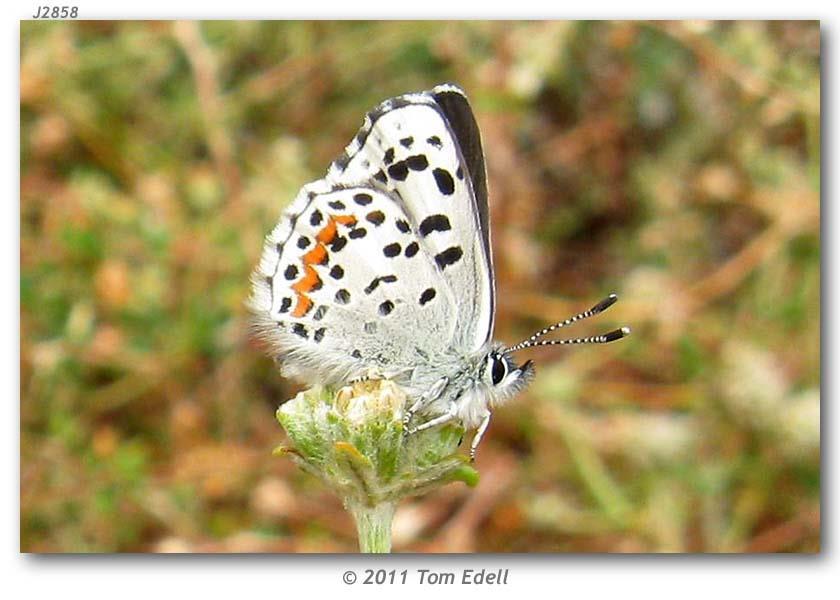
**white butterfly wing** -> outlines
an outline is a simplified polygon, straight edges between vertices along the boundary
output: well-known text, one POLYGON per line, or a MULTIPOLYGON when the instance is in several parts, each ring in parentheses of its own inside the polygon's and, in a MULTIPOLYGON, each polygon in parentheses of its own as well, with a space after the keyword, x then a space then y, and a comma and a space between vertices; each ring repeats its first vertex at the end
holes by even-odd
POLYGON ((261 262, 252 277, 254 291, 250 302, 260 334, 277 349, 284 374, 313 382, 339 384, 366 374, 372 368, 390 377, 410 376, 414 366, 429 364, 431 358, 445 353, 454 335, 456 320, 455 301, 437 265, 420 246, 421 241, 398 201, 382 190, 359 186, 333 188, 331 184, 321 180, 305 187, 266 241, 261 262))
POLYGON ((492 334, 495 306, 488 218, 486 176, 479 132, 469 105, 462 91, 453 85, 442 85, 431 91, 394 98, 383 103, 366 117, 365 124, 341 157, 331 166, 326 180, 336 185, 348 185, 367 181, 397 198, 418 234, 422 245, 446 280, 457 305, 457 325, 450 345, 464 351, 474 351, 484 346, 492 334))

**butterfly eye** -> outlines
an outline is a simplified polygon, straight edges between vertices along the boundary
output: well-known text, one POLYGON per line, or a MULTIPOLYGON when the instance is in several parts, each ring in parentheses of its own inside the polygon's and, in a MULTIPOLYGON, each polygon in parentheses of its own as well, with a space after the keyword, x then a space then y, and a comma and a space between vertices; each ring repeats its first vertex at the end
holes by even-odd
POLYGON ((498 356, 492 356, 491 359, 492 360, 491 375, 493 385, 498 385, 505 377, 508 371, 506 361, 502 358, 498 356))

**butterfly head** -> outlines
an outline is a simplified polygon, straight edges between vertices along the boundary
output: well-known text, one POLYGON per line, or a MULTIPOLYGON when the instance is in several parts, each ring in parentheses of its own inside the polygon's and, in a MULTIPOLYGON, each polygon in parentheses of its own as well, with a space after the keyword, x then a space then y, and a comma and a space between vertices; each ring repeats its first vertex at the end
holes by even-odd
POLYGON ((486 356, 481 374, 482 381, 494 398, 494 404, 499 404, 512 397, 525 387, 534 374, 533 362, 529 360, 521 365, 517 365, 512 356, 504 350, 503 346, 495 346, 486 356))

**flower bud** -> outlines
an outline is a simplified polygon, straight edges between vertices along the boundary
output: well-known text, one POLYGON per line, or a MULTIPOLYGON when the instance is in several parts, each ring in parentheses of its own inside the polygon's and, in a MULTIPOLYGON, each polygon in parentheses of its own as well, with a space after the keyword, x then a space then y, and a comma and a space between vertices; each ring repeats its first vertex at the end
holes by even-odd
POLYGON ((404 436, 403 413, 409 398, 399 386, 390 380, 370 379, 357 382, 334 391, 326 387, 316 386, 300 393, 277 410, 277 418, 286 431, 292 443, 291 448, 280 448, 278 453, 290 455, 303 469, 317 476, 340 497, 356 519, 363 551, 383 550, 384 536, 390 549, 390 523, 396 503, 402 498, 421 494, 452 481, 460 480, 472 486, 478 482, 478 474, 469 463, 469 459, 457 450, 464 432, 460 425, 450 424, 421 431, 408 436, 404 436))

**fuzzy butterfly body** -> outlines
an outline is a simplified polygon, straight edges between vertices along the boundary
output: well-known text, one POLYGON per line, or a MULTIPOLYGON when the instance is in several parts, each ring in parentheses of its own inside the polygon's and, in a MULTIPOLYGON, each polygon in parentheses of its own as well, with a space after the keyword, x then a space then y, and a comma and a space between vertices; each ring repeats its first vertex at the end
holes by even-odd
MULTIPOLYGON (((529 361, 519 368, 502 345, 491 341, 494 316, 494 292, 485 167, 478 127, 463 90, 447 83, 428 91, 388 99, 367 115, 363 126, 341 156, 332 163, 325 178, 305 185, 266 240, 261 260, 253 274, 250 305, 258 332, 276 352, 284 374, 311 383, 340 385, 373 373, 397 381, 414 400, 406 412, 406 431, 411 432, 458 419, 468 428, 480 428, 470 451, 473 455, 493 407, 517 393, 534 372, 529 361), (414 414, 430 416, 423 424, 410 428, 414 414)), ((605 342, 626 335, 625 329, 604 336, 551 342, 556 343, 605 342)), ((547 343, 534 341, 549 328, 516 348, 547 343)), ((582 313, 557 328, 589 315, 582 313)))

